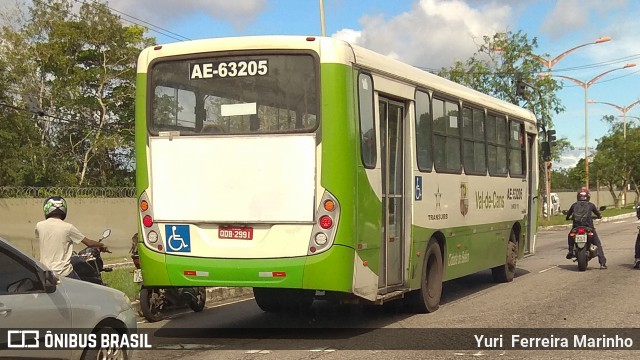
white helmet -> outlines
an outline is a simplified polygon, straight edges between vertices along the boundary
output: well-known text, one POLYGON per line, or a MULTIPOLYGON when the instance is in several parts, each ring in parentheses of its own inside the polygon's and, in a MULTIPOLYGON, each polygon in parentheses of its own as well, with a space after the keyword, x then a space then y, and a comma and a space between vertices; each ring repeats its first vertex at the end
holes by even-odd
POLYGON ((59 215, 62 220, 66 219, 67 211, 67 204, 64 198, 57 196, 52 196, 47 198, 44 202, 43 208, 45 217, 47 219, 55 214, 59 215))

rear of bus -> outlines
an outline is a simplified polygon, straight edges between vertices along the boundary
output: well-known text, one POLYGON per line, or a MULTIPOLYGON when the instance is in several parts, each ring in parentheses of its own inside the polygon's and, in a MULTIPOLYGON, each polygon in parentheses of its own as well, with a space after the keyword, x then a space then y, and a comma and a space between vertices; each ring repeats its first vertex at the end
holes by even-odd
POLYGON ((351 292, 354 254, 351 227, 345 219, 353 216, 348 206, 353 200, 355 172, 349 162, 356 157, 353 124, 348 121, 321 121, 321 117, 336 120, 352 118, 350 71, 349 65, 320 64, 320 40, 301 37, 275 37, 266 42, 263 38, 201 40, 158 46, 142 51, 138 63, 136 117, 137 184, 141 234, 140 255, 145 286, 238 286, 351 292), (321 94, 321 72, 322 81, 333 85, 321 94), (323 141, 323 134, 332 134, 330 141, 323 141))

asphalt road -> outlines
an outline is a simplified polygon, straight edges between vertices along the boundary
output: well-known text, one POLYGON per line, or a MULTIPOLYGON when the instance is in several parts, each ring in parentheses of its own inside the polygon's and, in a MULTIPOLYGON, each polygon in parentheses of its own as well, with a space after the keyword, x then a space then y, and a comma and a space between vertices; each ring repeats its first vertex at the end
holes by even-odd
POLYGON ((640 349, 640 329, 629 331, 640 323, 640 310, 637 305, 640 294, 640 270, 633 270, 633 247, 639 223, 634 217, 629 217, 596 224, 608 261, 609 270, 600 270, 596 258, 591 261, 586 272, 578 272, 576 263, 565 259, 567 229, 561 228, 539 231, 535 254, 520 260, 515 280, 507 284, 493 284, 489 271, 476 274, 446 283, 440 309, 434 313, 417 315, 405 312, 392 303, 385 307, 337 306, 317 301, 309 314, 285 316, 261 312, 251 297, 211 307, 201 313, 181 312, 175 314, 168 320, 153 324, 141 323, 140 328, 153 333, 154 350, 137 351, 136 359, 281 359, 458 359, 462 358, 535 359, 640 359, 640 350, 523 350, 522 340, 512 347, 512 337, 544 339, 562 347, 561 340, 567 338, 571 347, 575 336, 581 339, 618 338, 618 344, 629 345, 627 339, 632 339, 634 348, 640 349), (479 347, 475 336, 485 335, 479 347), (486 341, 493 336, 499 337, 494 341, 486 341), (499 333, 504 335, 500 344, 499 333))

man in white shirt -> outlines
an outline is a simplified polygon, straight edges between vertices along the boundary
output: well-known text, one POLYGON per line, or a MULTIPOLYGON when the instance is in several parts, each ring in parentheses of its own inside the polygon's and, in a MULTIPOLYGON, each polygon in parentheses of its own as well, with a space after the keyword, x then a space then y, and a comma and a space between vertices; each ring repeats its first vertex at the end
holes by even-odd
POLYGON ((77 244, 82 243, 87 246, 97 248, 101 251, 108 251, 108 248, 102 243, 87 238, 73 225, 64 221, 67 214, 67 205, 65 200, 61 197, 57 196, 46 198, 43 208, 45 216, 45 220, 38 222, 35 229, 35 235, 39 242, 40 252, 40 261, 60 276, 64 276, 79 279, 79 277, 75 272, 71 263, 71 258, 73 250, 73 244, 77 244))

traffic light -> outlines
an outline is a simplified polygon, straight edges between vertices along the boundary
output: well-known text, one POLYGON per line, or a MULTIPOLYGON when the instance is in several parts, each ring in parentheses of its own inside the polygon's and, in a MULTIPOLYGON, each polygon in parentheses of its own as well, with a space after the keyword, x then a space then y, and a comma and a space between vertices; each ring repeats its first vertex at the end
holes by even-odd
POLYGON ((551 161, 551 155, 550 146, 549 142, 545 142, 547 141, 541 143, 542 156, 544 161, 551 161))
POLYGON ((557 144, 556 139, 556 131, 554 130, 548 130, 547 133, 547 141, 548 141, 550 146, 554 146, 557 144))
POLYGON ((516 81, 516 96, 524 96, 525 94, 526 83, 522 80, 521 76, 517 76, 516 81))

